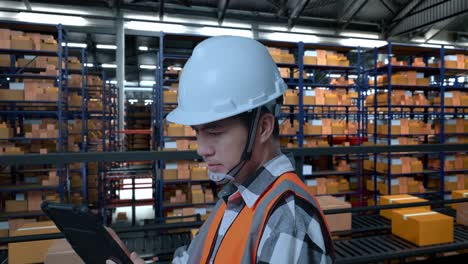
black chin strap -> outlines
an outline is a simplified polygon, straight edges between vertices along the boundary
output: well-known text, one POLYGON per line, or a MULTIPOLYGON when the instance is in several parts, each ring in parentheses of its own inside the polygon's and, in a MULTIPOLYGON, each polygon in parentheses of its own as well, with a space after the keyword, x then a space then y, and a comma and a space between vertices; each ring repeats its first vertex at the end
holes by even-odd
POLYGON ((258 107, 253 110, 252 111, 252 116, 254 117, 251 122, 248 133, 247 141, 240 159, 239 163, 232 168, 232 169, 228 171, 227 175, 231 178, 235 178, 240 171, 250 159, 252 154, 253 147, 255 140, 257 130, 260 117, 261 113, 261 107, 258 107))

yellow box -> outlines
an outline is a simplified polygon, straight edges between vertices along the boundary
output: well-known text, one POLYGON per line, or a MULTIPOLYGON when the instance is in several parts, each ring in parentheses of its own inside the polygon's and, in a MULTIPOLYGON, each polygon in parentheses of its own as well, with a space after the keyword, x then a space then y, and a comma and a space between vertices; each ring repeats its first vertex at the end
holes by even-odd
POLYGON ((191 179, 194 180, 208 180, 208 172, 207 168, 203 167, 195 167, 191 168, 191 173, 190 171, 191 179))
POLYGON ((178 95, 176 91, 164 91, 163 94, 163 102, 166 103, 177 103, 178 101, 177 95, 178 97, 178 95))
POLYGON ((298 105, 299 103, 299 99, 297 94, 295 93, 290 92, 286 92, 284 95, 284 104, 287 105, 298 105))
POLYGON ((303 99, 303 104, 306 105, 315 105, 315 96, 304 96, 303 99))
MULTIPOLYGON (((37 241, 14 243, 8 243, 8 257, 9 263, 43 263, 47 254, 49 247, 57 240, 41 240, 37 241)), ((24 223, 21 227, 16 230, 10 230, 10 236, 21 236, 32 235, 47 234, 58 233, 60 232, 56 226, 54 225, 52 221, 43 221, 45 222, 24 223)))
POLYGON ((168 127, 167 132, 168 136, 185 136, 185 129, 183 125, 177 124, 169 124, 168 127))
POLYGON ((14 200, 6 200, 5 203, 5 212, 24 212, 28 211, 28 205, 27 200, 20 200, 22 201, 14 200))
POLYGON ((303 59, 303 64, 314 65, 318 64, 317 63, 317 57, 313 56, 304 56, 303 59))
POLYGON ((392 232, 393 234, 413 243, 419 246, 425 246, 453 242, 454 230, 454 220, 452 217, 432 211, 419 208, 407 208, 405 209, 398 209, 393 211, 392 218, 392 232))
MULTIPOLYGON (((404 194, 400 194, 402 195, 395 195, 381 196, 380 199, 380 203, 381 205, 392 204, 399 204, 412 203, 423 202, 427 202, 427 200, 419 198, 415 196, 404 194)), ((385 218, 390 219, 392 218, 392 211, 397 210, 395 209, 387 209, 385 210, 380 210, 380 215, 385 218)), ((430 210, 430 206, 422 206, 420 207, 412 207, 415 208, 427 210, 430 210)))
MULTIPOLYGON (((468 196, 468 189, 464 190, 456 190, 452 191, 451 196, 452 194, 452 199, 460 199, 467 198, 468 196)), ((454 209, 456 209, 457 208, 457 204, 451 204, 450 206, 454 209)), ((466 177, 465 180, 466 182, 466 177)))

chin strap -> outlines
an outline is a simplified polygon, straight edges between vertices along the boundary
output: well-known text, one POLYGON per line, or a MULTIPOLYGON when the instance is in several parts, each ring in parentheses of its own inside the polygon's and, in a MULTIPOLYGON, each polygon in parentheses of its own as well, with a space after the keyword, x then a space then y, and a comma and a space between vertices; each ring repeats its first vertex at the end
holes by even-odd
POLYGON ((261 107, 257 107, 251 112, 254 117, 250 125, 248 133, 247 141, 242 154, 238 163, 231 169, 226 173, 217 173, 208 171, 208 175, 211 180, 219 184, 223 184, 234 180, 234 179, 245 165, 250 159, 251 157, 256 134, 261 113, 261 107))

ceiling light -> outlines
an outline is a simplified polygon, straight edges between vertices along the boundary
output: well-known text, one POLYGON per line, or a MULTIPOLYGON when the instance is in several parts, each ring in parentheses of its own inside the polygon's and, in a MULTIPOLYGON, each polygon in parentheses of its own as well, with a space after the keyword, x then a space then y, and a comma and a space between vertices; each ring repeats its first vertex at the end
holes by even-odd
POLYGON ((115 45, 109 45, 97 44, 96 47, 98 49, 113 49, 113 50, 117 49, 117 46, 115 45))
POLYGON ((140 86, 151 86, 157 83, 154 81, 140 81, 140 86))
POLYGON ((265 39, 278 41, 295 42, 301 41, 307 43, 315 43, 320 41, 320 38, 314 35, 306 34, 289 33, 281 32, 275 32, 273 33, 263 33, 262 35, 265 39))
POLYGON ((328 74, 326 75, 330 78, 340 78, 341 76, 341 74, 328 74))
POLYGON ((179 66, 169 66, 167 69, 169 70, 180 71, 183 69, 179 66))
POLYGON ((196 30, 199 34, 203 35, 212 36, 220 36, 225 35, 236 36, 240 36, 244 37, 253 38, 253 34, 251 30, 237 29, 228 28, 216 27, 203 27, 196 30))
POLYGON ((69 42, 69 43, 62 42, 62 46, 66 46, 74 48, 87 48, 87 44, 83 43, 73 43, 69 42))
POLYGON ((356 75, 348 75, 348 79, 357 79, 358 76, 356 75))
POLYGON ((124 90, 127 91, 146 91, 150 92, 154 89, 153 88, 147 87, 125 87, 124 90))
POLYGON ((60 24, 72 26, 84 26, 88 25, 88 21, 82 17, 78 16, 53 15, 49 14, 41 14, 29 12, 21 12, 16 15, 17 20, 24 22, 48 24, 53 24, 55 25, 60 24))
POLYGON ((138 50, 139 49, 141 51, 147 51, 150 49, 146 46, 139 46, 138 50))
POLYGON ((143 69, 153 69, 151 70, 156 69, 156 65, 145 65, 143 64, 138 66, 140 67, 138 68, 143 69))
POLYGON ((375 33, 367 33, 349 32, 343 32, 338 35, 342 36, 358 38, 377 39, 379 39, 379 35, 375 33))
POLYGON ((137 30, 147 31, 151 31, 156 32, 161 31, 169 33, 184 33, 187 29, 187 27, 182 25, 172 24, 159 23, 147 22, 134 21, 130 21, 125 23, 125 27, 128 29, 137 30))
POLYGON ((353 47, 358 47, 373 48, 383 46, 387 44, 387 42, 386 41, 376 40, 361 39, 353 38, 349 38, 347 39, 343 39, 339 40, 339 42, 341 45, 353 47))
POLYGON ((117 65, 115 64, 102 64, 102 66, 101 64, 102 68, 117 68, 117 65))
POLYGON ((91 63, 85 63, 84 66, 87 67, 93 67, 95 66, 91 63))

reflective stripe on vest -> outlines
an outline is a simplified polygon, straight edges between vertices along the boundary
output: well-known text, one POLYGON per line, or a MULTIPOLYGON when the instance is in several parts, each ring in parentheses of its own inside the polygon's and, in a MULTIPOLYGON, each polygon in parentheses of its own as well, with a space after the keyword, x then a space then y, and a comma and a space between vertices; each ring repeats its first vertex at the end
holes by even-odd
MULTIPOLYGON (((324 241, 324 250, 329 254, 333 254, 333 249, 328 229, 323 215, 314 197, 309 192, 306 186, 295 173, 286 173, 282 175, 272 184, 268 188, 251 208, 244 207, 234 221, 224 236, 219 248, 215 254, 214 263, 256 263, 257 253, 261 237, 266 224, 271 214, 280 200, 290 194, 294 194, 295 196, 304 200, 311 204, 317 213, 321 215, 322 222, 320 223, 324 241)), ((210 259, 215 243, 222 218, 226 209, 226 204, 221 199, 205 224, 200 230, 196 242, 189 254, 190 255, 188 263, 208 263, 210 259)))

